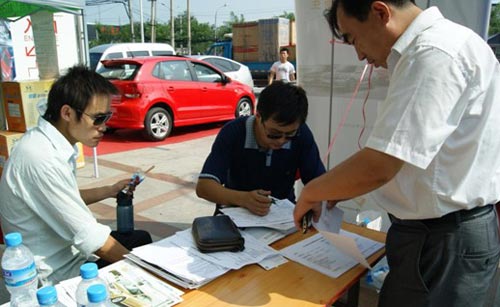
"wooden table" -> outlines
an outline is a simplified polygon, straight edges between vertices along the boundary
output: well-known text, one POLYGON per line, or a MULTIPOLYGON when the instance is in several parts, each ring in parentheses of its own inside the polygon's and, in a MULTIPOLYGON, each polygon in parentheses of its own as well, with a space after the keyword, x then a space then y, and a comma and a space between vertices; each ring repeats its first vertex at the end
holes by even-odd
MULTIPOLYGON (((228 306, 329 306, 343 296, 349 289, 354 288, 353 294, 357 296, 359 288, 359 280, 368 270, 359 264, 336 279, 329 277, 296 262, 290 261, 278 267, 268 271, 255 264, 246 266, 239 270, 229 272, 200 288, 195 290, 187 290, 183 297, 184 301, 176 306, 183 307, 228 306)), ((380 242, 385 242, 385 233, 376 231, 343 222, 342 229, 355 233, 380 242)), ((317 233, 316 231, 310 231, 306 235, 295 233, 270 245, 275 249, 279 250, 317 233)), ((385 249, 381 249, 367 259, 372 266, 385 255, 385 249)))

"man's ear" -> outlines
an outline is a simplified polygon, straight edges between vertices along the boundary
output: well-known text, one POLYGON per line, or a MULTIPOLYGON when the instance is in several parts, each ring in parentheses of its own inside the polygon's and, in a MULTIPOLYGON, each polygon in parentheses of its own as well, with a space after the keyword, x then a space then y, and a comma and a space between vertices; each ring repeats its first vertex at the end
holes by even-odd
POLYGON ((391 10, 389 6, 385 3, 381 1, 374 1, 371 5, 371 14, 375 14, 373 15, 384 24, 388 23, 391 17, 391 10))
POLYGON ((255 118, 260 121, 261 120, 261 116, 259 112, 257 110, 255 113, 255 118))
POLYGON ((67 122, 71 121, 71 117, 76 115, 75 114, 75 110, 68 105, 66 104, 62 106, 60 110, 60 118, 65 121, 67 122))

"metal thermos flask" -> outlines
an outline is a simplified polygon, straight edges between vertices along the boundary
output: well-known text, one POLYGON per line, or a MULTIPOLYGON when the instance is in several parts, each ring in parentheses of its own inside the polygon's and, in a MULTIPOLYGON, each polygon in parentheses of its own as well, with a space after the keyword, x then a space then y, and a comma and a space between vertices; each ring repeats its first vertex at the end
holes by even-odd
POLYGON ((134 229, 134 216, 132 198, 133 200, 133 193, 128 193, 121 191, 117 195, 117 204, 116 208, 117 224, 117 232, 124 234, 131 233, 134 229))

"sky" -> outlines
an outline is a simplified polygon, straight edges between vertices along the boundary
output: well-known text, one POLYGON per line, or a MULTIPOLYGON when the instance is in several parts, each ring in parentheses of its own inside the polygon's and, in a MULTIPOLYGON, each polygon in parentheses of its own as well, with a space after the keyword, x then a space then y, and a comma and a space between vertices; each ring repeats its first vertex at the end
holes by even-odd
MULTIPOLYGON (((295 0, 190 0, 190 12, 198 21, 203 23, 207 22, 212 26, 215 22, 215 15, 217 11, 217 25, 219 26, 224 22, 229 20, 230 12, 234 12, 238 17, 243 14, 245 21, 250 21, 278 16, 286 12, 294 12, 294 4, 295 0)), ((111 24, 115 25, 128 24, 129 20, 126 11, 125 6, 121 4, 108 4, 97 6, 87 6, 85 10, 85 19, 87 23, 99 22, 103 24, 111 24)), ((156 0, 156 17, 157 23, 168 23, 170 16, 170 0, 156 0)), ((187 0, 173 0, 174 16, 186 11, 187 5, 187 0)), ((133 18, 134 22, 140 22, 140 0, 132 0, 133 18)), ((149 20, 151 15, 151 2, 148 0, 142 0, 143 6, 143 18, 145 22, 149 20)))

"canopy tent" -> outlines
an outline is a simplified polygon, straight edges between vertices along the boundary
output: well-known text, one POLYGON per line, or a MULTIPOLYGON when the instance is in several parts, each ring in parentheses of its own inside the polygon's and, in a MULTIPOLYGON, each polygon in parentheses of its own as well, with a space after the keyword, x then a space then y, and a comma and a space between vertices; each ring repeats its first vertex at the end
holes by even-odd
POLYGON ((85 7, 85 0, 0 0, 0 18, 10 19, 11 18, 20 18, 42 10, 53 12, 66 12, 76 14, 80 14, 82 9, 85 7))

